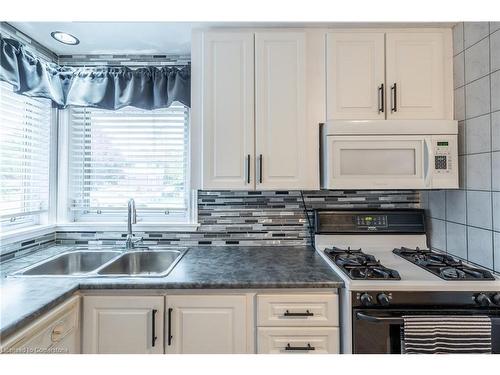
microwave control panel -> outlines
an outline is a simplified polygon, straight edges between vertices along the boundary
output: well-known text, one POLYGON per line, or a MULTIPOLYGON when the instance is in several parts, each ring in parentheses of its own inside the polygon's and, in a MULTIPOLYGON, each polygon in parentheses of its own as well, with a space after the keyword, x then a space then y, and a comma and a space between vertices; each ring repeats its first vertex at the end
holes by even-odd
POLYGON ((433 135, 431 139, 431 155, 430 165, 432 177, 431 178, 429 188, 447 188, 454 186, 458 188, 459 184, 458 177, 458 152, 457 135, 433 135))
POLYGON ((451 157, 451 150, 452 148, 449 140, 438 140, 440 139, 434 141, 434 167, 435 173, 440 174, 447 174, 451 173, 453 165, 454 164, 451 157))

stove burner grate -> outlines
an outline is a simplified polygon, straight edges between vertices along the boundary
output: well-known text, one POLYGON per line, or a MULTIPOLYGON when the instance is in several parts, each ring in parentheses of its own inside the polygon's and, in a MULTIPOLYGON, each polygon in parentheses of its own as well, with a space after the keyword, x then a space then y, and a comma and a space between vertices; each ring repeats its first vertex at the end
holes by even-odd
POLYGON ((359 280, 400 280, 400 276, 398 272, 384 266, 372 255, 363 253, 361 249, 342 249, 335 247, 323 250, 335 263, 346 274, 352 279, 359 280))
POLYGON ((419 248, 413 249, 402 247, 393 250, 393 253, 403 258, 445 280, 468 280, 496 280, 489 271, 476 268, 463 263, 462 261, 458 260, 447 254, 443 254, 432 250, 419 248))

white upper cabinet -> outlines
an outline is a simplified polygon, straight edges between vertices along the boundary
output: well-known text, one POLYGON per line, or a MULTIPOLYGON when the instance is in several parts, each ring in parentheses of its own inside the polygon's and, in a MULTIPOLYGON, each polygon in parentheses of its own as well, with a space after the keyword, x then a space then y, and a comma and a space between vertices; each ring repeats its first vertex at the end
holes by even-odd
POLYGON ((307 100, 306 85, 306 34, 302 32, 259 32, 255 34, 256 67, 255 81, 256 95, 256 153, 257 189, 262 190, 271 189, 308 188, 308 161, 311 157, 306 139, 308 131, 313 131, 313 127, 308 127, 306 119, 307 100))
POLYGON ((327 34, 327 120, 395 120, 438 120, 453 119, 452 57, 451 30, 439 30, 435 29, 422 31, 409 29, 393 31, 366 31, 356 30, 331 32, 327 34))
POLYGON ((385 77, 384 52, 384 32, 373 33, 327 33, 327 119, 385 119, 385 110, 383 101, 385 77))
POLYGON ((252 189, 254 184, 254 35, 250 32, 209 32, 203 34, 202 57, 202 116, 203 122, 202 131, 203 153, 203 189, 252 189))
POLYGON ((324 33, 318 30, 250 31, 213 31, 195 32, 193 36, 193 98, 191 142, 192 146, 192 179, 194 188, 209 189, 259 190, 282 189, 319 189, 319 177, 318 128, 325 115, 324 33))
POLYGON ((387 116, 391 119, 447 119, 446 105, 447 106, 445 93, 447 76, 446 69, 445 34, 441 32, 432 33, 428 32, 388 32, 386 36, 386 64, 388 92, 390 106, 387 116))

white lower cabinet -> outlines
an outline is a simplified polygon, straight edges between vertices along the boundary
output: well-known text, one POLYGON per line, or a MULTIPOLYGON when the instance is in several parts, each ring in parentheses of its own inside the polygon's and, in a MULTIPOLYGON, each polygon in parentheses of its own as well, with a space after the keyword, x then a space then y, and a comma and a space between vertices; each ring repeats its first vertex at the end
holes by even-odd
POLYGON ((166 302, 166 353, 216 354, 249 353, 254 352, 248 343, 248 324, 253 324, 253 320, 247 313, 247 295, 167 295, 166 302))
POLYGON ((163 323, 164 309, 164 296, 107 296, 85 296, 83 302, 83 353, 132 354, 164 354, 164 327, 163 323))
POLYGON ((1 342, 1 352, 15 354, 78 354, 80 351, 80 329, 79 318, 80 296, 74 296, 67 301, 56 307, 23 329, 9 337, 1 342))
POLYGON ((338 327, 258 327, 258 354, 282 354, 286 353, 295 354, 318 354, 339 353, 339 332, 338 327))
POLYGON ((280 354, 291 353, 314 354, 339 354, 339 318, 338 295, 334 293, 307 293, 295 294, 257 294, 257 353, 262 354, 280 354))
POLYGON ((256 291, 180 291, 166 291, 163 295, 91 294, 83 297, 82 353, 191 354, 295 353, 339 353, 339 341, 338 294, 334 291, 285 291, 260 293, 256 291))

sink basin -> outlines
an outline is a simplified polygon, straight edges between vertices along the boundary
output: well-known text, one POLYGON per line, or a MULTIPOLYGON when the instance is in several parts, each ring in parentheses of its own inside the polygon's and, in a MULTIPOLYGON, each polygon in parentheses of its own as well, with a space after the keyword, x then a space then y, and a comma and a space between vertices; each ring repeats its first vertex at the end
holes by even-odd
POLYGON ((84 251, 75 251, 59 254, 53 257, 16 272, 12 275, 33 276, 83 276, 97 269, 101 266, 119 255, 120 251, 104 251, 100 250, 96 251, 86 250, 84 251))
POLYGON ((109 263, 100 269, 97 274, 101 276, 138 276, 159 277, 166 276, 173 268, 185 253, 185 251, 173 250, 145 250, 143 251, 132 251, 125 253, 115 260, 109 263))

